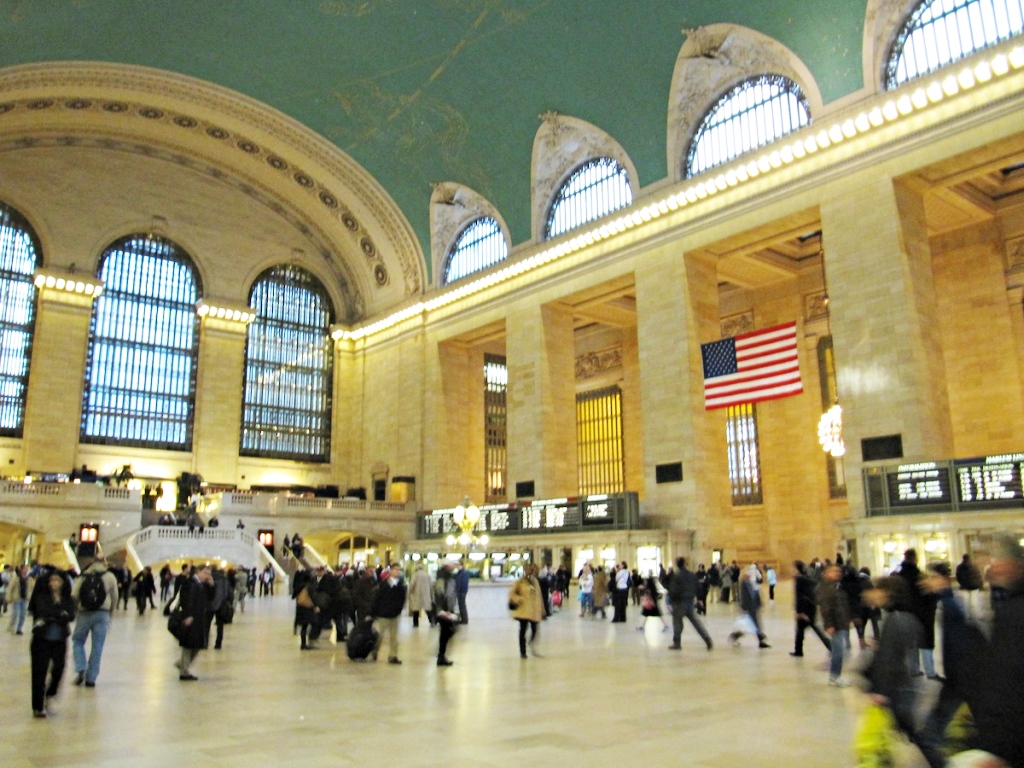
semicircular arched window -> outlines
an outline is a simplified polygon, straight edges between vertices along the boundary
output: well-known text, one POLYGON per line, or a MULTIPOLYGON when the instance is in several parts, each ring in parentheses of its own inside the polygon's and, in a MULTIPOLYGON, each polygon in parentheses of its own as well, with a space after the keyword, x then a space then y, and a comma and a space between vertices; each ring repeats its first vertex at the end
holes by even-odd
POLYGON ((627 170, 613 158, 601 157, 590 161, 576 169, 559 190, 551 207, 545 231, 545 239, 551 239, 631 204, 633 197, 627 170))
POLYGON ((885 88, 893 89, 915 78, 935 71, 946 65, 968 56, 977 51, 1003 41, 1024 31, 1024 2, 1020 0, 924 0, 913 10, 894 41, 888 61, 885 88))
POLYGON ((241 455, 311 462, 330 461, 333 360, 330 326, 333 321, 333 308, 327 291, 315 276, 295 265, 278 265, 265 272, 254 282, 248 302, 258 315, 249 327, 246 348, 240 450, 241 455))
POLYGON ((808 102, 799 85, 792 80, 780 75, 760 75, 741 82, 721 97, 705 116, 693 137, 686 157, 685 176, 690 177, 731 161, 747 152, 764 146, 789 133, 808 125, 811 121, 808 102))
POLYGON ((32 275, 39 264, 41 251, 36 235, 27 221, 15 210, 0 202, 0 436, 20 437, 23 429, 25 404, 35 315, 35 288, 32 275))
POLYGON ((201 293, 199 278, 190 257, 174 243, 159 236, 135 234, 114 243, 102 255, 97 276, 104 281, 104 291, 94 303, 84 390, 81 429, 81 442, 114 444, 169 450, 191 450, 195 394, 199 320, 194 307, 201 293))
POLYGON ((508 245, 500 226, 494 218, 488 216, 476 219, 464 228, 450 252, 445 270, 443 282, 446 285, 470 274, 487 268, 507 258, 508 252, 508 245))

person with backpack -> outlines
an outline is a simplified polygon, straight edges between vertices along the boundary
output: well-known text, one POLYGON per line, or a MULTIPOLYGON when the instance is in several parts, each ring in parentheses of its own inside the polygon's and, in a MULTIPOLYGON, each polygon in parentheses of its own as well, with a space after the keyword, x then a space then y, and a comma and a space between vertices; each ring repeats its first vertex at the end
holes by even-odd
POLYGON ((101 555, 90 561, 73 585, 72 596, 77 607, 77 615, 72 640, 72 652, 76 674, 74 682, 76 686, 95 687, 100 668, 103 648, 110 623, 112 611, 119 601, 118 583, 116 577, 108 568, 105 558, 101 555), (85 640, 91 636, 91 647, 87 658, 85 650, 85 640))

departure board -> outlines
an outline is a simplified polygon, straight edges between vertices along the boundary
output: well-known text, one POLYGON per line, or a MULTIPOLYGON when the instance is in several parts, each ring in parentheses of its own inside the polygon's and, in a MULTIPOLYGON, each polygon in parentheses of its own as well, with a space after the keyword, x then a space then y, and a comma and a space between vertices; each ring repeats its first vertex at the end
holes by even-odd
POLYGON ((1024 500, 1024 486, 1022 486, 1022 463, 1024 463, 1024 454, 1005 454, 979 458, 953 461, 957 490, 961 505, 966 506, 981 502, 1011 502, 1024 500))
POLYGON ((912 464, 900 465, 886 475, 888 486, 890 507, 927 504, 932 505, 950 504, 952 500, 952 492, 948 463, 923 462, 912 464))

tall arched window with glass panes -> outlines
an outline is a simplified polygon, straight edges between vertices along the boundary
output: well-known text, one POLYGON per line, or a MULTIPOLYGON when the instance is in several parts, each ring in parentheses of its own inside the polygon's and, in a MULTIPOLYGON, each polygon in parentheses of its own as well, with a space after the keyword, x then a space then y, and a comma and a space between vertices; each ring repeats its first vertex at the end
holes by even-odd
POLYGON ((492 216, 478 218, 469 223, 460 234, 450 252, 446 262, 442 284, 446 285, 468 275, 485 269, 506 259, 508 254, 508 244, 499 224, 492 216))
POLYGON ((789 78, 774 74, 766 74, 747 79, 733 87, 720 98, 705 115, 691 141, 685 160, 684 173, 686 177, 691 177, 728 162, 750 151, 762 147, 791 132, 808 125, 811 121, 807 100, 799 85, 789 78))
POLYGON ((22 435, 32 339, 34 329, 36 288, 33 283, 33 273, 39 265, 41 250, 34 232, 26 220, 15 210, 0 201, 0 436, 18 437, 22 435))
POLYGON ((632 203, 633 195, 626 168, 613 158, 603 157, 591 160, 576 169, 558 191, 550 208, 545 230, 544 240, 554 238, 582 225, 601 218, 632 203))
POLYGON ((330 326, 333 321, 333 307, 327 291, 314 275, 295 265, 280 265, 267 270, 254 283, 248 301, 258 316, 249 326, 246 350, 240 449, 242 455, 326 463, 330 458, 333 353, 330 326))
POLYGON ((153 235, 136 234, 125 238, 108 247, 101 257, 98 276, 104 283, 104 291, 94 303, 85 381, 81 427, 81 442, 114 444, 168 450, 191 450, 192 441, 199 321, 194 307, 201 294, 200 280, 189 256, 172 241, 153 235))
POLYGON ((885 77, 885 88, 891 89, 966 57, 975 52, 1021 34, 1024 29, 1024 0, 926 0, 915 7, 895 38, 888 61, 885 77))

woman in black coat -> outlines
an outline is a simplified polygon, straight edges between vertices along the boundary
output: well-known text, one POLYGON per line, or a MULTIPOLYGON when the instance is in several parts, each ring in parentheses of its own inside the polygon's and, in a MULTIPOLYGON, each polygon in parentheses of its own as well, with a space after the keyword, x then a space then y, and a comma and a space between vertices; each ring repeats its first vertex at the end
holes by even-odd
POLYGON ((71 582, 63 572, 55 569, 47 572, 38 581, 29 601, 28 610, 33 615, 32 638, 30 649, 31 661, 31 692, 33 715, 39 718, 47 717, 45 701, 56 695, 64 671, 67 649, 67 639, 70 633, 70 624, 76 614, 71 594, 71 582), (47 671, 51 677, 47 686, 47 671))
POLYGON ((179 599, 180 609, 183 613, 183 629, 180 636, 181 658, 177 665, 179 669, 179 681, 193 681, 198 679, 191 671, 191 666, 199 652, 207 647, 212 617, 212 602, 214 594, 214 586, 210 565, 194 570, 189 579, 184 582, 179 599))

